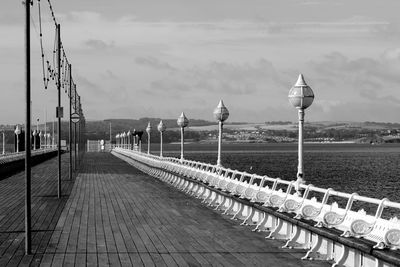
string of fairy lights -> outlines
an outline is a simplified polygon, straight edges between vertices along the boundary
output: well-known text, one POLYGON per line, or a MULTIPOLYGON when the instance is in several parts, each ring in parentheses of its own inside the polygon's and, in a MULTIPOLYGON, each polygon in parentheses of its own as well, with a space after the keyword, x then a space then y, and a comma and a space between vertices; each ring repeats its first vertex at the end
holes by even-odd
MULTIPOLYGON (((58 45, 57 28, 58 23, 55 14, 54 9, 50 0, 45 1, 47 4, 52 24, 54 24, 54 30, 53 32, 54 36, 53 49, 50 51, 46 51, 44 44, 44 36, 45 36, 43 28, 43 12, 41 0, 36 0, 37 5, 37 24, 31 13, 31 18, 32 24, 38 36, 41 56, 43 87, 47 90, 52 83, 58 88, 58 80, 60 80, 60 86, 71 100, 73 111, 72 113, 76 113, 80 115, 80 120, 86 121, 85 120, 81 104, 80 96, 77 91, 77 87, 70 73, 70 62, 61 40, 60 46, 58 45), (58 72, 57 63, 57 56, 60 52, 60 66, 58 72), (58 51, 58 47, 61 47, 60 51, 58 51), (35 25, 38 24, 38 27, 35 25)), ((30 5, 34 6, 34 0, 32 0, 30 5)))

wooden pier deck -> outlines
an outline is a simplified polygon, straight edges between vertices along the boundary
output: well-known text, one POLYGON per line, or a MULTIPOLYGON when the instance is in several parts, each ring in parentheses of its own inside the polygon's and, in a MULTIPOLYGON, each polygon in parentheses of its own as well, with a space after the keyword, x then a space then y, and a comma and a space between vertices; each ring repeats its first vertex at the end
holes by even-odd
POLYGON ((24 172, 0 181, 0 266, 22 266, 26 265, 39 266, 201 266, 330 266, 323 262, 303 261, 299 258, 304 255, 304 251, 281 249, 282 242, 264 239, 265 234, 252 232, 249 227, 239 226, 238 221, 232 221, 215 211, 204 206, 199 200, 192 198, 157 180, 144 174, 109 153, 87 153, 80 172, 75 181, 68 181, 67 155, 63 157, 64 170, 63 185, 63 197, 60 201, 56 197, 57 168, 56 159, 49 160, 33 168, 32 194, 33 208, 33 255, 24 256, 24 235, 23 231, 24 207, 24 172))

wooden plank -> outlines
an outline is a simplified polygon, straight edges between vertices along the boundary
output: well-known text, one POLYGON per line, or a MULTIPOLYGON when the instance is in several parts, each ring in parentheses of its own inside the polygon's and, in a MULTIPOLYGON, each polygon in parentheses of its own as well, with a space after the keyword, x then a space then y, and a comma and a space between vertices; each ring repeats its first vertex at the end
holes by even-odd
POLYGON ((86 261, 87 266, 99 266, 97 258, 97 253, 89 253, 85 255, 87 256, 86 261))
POLYGON ((53 260, 54 254, 44 254, 41 260, 40 265, 40 266, 44 267, 48 267, 52 265, 51 264, 53 260))
MULTIPOLYGON (((238 226, 238 221, 232 221, 215 211, 206 207, 197 200, 154 178, 150 177, 108 153, 90 153, 85 156, 80 173, 73 182, 64 180, 63 194, 68 196, 59 199, 55 198, 57 169, 53 162, 49 161, 35 167, 35 176, 33 180, 32 219, 34 228, 33 237, 34 254, 30 257, 24 256, 23 228, 24 224, 23 199, 23 175, 17 175, 0 181, 0 228, 5 231, 0 233, 0 266, 26 264, 48 266, 172 266, 217 266, 272 265, 284 262, 288 266, 325 266, 323 262, 303 262, 298 257, 298 252, 280 249, 281 241, 266 241, 262 233, 253 233, 248 228, 238 226)), ((67 158, 63 156, 63 164, 68 165, 67 158)), ((68 172, 63 173, 63 179, 67 179, 68 172)))

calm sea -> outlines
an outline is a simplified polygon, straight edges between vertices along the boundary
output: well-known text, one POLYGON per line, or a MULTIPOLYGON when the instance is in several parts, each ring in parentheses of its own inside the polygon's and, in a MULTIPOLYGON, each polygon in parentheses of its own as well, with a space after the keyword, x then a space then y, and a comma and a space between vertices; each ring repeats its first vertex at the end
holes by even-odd
MULTIPOLYGON (((393 201, 400 202, 400 144, 367 145, 363 144, 304 144, 304 172, 306 181, 316 186, 326 188, 332 188, 338 191, 351 193, 356 192, 361 195, 382 199, 386 197, 393 201)), ((294 180, 297 172, 297 144, 223 144, 222 161, 225 167, 272 177, 278 177, 288 180, 294 180)), ((185 149, 185 158, 215 164, 217 156, 217 144, 186 144, 185 149)), ((179 157, 180 146, 169 144, 164 146, 164 155, 179 157)), ((159 149, 159 145, 154 143, 154 150, 159 149)))

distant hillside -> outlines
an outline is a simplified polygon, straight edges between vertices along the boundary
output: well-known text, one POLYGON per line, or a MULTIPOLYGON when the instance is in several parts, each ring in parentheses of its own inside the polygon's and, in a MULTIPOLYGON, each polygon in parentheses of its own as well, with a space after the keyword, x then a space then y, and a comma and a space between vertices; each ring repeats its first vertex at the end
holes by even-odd
MULTIPOLYGON (((313 122, 306 121, 304 134, 307 141, 352 141, 360 143, 400 142, 400 123, 364 122, 331 122, 327 121, 313 122)), ((240 140, 244 139, 266 141, 270 140, 283 141, 297 141, 297 136, 298 126, 297 122, 279 121, 274 122, 256 123, 245 123, 231 122, 224 125, 225 138, 232 140, 240 140)), ((110 122, 112 130, 112 136, 115 140, 115 134, 131 130, 145 131, 149 121, 153 127, 152 138, 153 142, 159 142, 159 134, 157 130, 157 126, 161 119, 159 118, 141 118, 139 119, 112 119, 97 121, 86 121, 86 137, 91 140, 110 139, 110 122)), ((185 138, 195 141, 215 139, 218 128, 218 124, 214 121, 210 121, 190 119, 189 128, 185 134, 185 138)), ((179 129, 175 119, 162 119, 167 128, 164 137, 164 142, 174 142, 179 141, 180 137, 179 129)), ((14 125, 0 125, 0 127, 5 133, 6 143, 14 143, 13 129, 14 125)), ((67 140, 69 135, 68 130, 68 123, 62 120, 62 139, 67 140)), ((48 132, 52 133, 52 123, 48 122, 48 132)), ((145 133, 143 140, 148 139, 145 133)), ((44 125, 38 125, 42 129, 44 125)))
MULTIPOLYGON (((112 128, 112 132, 122 132, 132 130, 134 129, 139 130, 145 130, 149 122, 155 130, 161 119, 159 118, 150 118, 144 117, 146 118, 134 119, 109 119, 101 121, 87 121, 86 124, 87 130, 90 132, 99 132, 104 131, 109 132, 110 122, 112 128)), ((203 120, 190 119, 190 126, 205 126, 210 125, 215 123, 203 120)), ((177 127, 177 119, 162 119, 165 126, 169 129, 177 127)))
MULTIPOLYGON (((109 119, 101 121, 86 121, 87 135, 88 139, 109 139, 110 129, 110 122, 111 124, 112 135, 113 139, 117 133, 126 132, 130 130, 145 131, 148 124, 150 122, 153 129, 152 138, 154 137, 154 142, 158 142, 159 134, 157 130, 157 127, 161 119, 159 118, 141 118, 139 119, 109 119)), ((177 119, 162 119, 164 124, 169 130, 173 129, 174 131, 167 131, 164 136, 164 141, 175 141, 179 140, 179 132, 177 132, 177 119)), ((204 126, 211 125, 216 123, 212 122, 203 120, 190 119, 190 126, 204 126)), ((187 139, 200 139, 199 135, 195 132, 188 133, 187 134, 187 139)), ((146 140, 146 134, 142 137, 146 140)))

